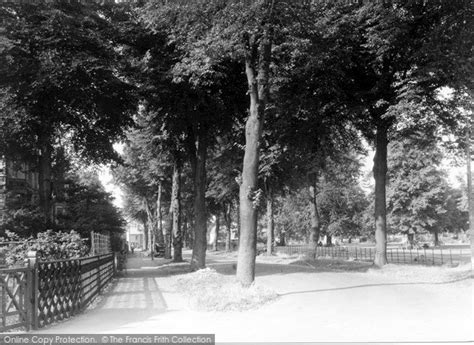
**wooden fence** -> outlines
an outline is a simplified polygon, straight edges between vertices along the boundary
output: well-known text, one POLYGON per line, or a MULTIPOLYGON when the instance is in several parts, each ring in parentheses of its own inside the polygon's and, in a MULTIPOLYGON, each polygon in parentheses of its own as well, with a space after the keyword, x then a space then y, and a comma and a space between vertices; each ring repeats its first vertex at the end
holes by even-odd
POLYGON ((28 268, 16 268, 14 269, 4 269, 0 270, 0 291, 1 307, 0 316, 1 320, 0 331, 5 331, 24 326, 29 330, 31 317, 31 308, 29 307, 30 301, 27 297, 31 295, 32 270, 28 268))
POLYGON ((110 237, 109 233, 105 234, 95 232, 91 232, 91 249, 90 251, 92 255, 99 255, 109 253, 112 251, 111 246, 110 237))
MULTIPOLYGON (((453 265, 471 261, 471 249, 467 246, 466 248, 450 249, 435 248, 423 249, 413 249, 387 248, 387 259, 389 263, 400 264, 442 265, 447 264, 453 265)), ((275 250, 278 253, 283 253, 289 255, 305 255, 313 257, 326 257, 357 260, 364 261, 373 261, 375 257, 375 248, 367 247, 345 247, 341 246, 325 247, 317 247, 315 252, 314 246, 308 245, 291 245, 283 247, 276 247, 275 250)))
POLYGON ((31 267, 7 269, 0 270, 1 321, 0 332, 23 327, 27 330, 31 328, 36 329, 52 323, 72 316, 85 309, 90 302, 98 295, 107 283, 109 283, 115 272, 115 256, 112 252, 107 254, 76 259, 40 262, 31 267))

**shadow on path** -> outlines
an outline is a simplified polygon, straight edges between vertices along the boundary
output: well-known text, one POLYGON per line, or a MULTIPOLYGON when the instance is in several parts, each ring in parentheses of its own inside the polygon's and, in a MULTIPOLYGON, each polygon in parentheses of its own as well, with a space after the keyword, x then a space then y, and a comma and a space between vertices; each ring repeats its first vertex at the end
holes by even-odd
POLYGON ((39 333, 103 333, 120 328, 125 331, 133 328, 133 324, 144 321, 151 317, 168 311, 168 306, 158 285, 155 277, 184 273, 189 265, 186 263, 170 264, 169 260, 152 260, 131 256, 127 262, 127 267, 122 273, 120 278, 114 281, 106 292, 96 300, 95 306, 72 318, 42 329, 39 333))

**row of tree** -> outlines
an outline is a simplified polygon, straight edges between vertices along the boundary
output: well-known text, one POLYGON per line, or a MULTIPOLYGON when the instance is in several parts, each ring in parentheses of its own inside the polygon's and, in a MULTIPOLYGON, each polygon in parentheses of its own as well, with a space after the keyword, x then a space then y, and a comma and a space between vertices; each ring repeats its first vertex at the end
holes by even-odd
MULTIPOLYGON (((232 214, 237 213, 239 240, 237 279, 246 286, 254 281, 258 214, 266 208, 268 248, 271 252, 275 199, 304 190, 310 207, 311 239, 317 243, 322 223, 318 203, 330 202, 331 195, 321 197, 322 185, 338 181, 351 191, 351 211, 362 208, 355 182, 358 162, 363 151, 362 137, 375 148, 373 209, 375 214, 376 265, 386 264, 387 209, 386 205, 388 169, 387 150, 390 140, 402 145, 416 132, 427 140, 424 150, 446 132, 458 134, 466 124, 457 107, 461 97, 470 101, 471 46, 469 1, 329 3, 325 1, 288 2, 279 0, 241 1, 183 1, 147 2, 131 5, 85 5, 71 3, 28 6, 2 6, 2 14, 8 23, 0 50, 2 61, 2 106, 10 109, 2 119, 2 142, 13 151, 20 143, 22 152, 33 153, 39 163, 43 212, 49 212, 51 155, 65 140, 84 157, 96 161, 116 158, 111 143, 125 133, 127 146, 120 166, 115 169, 116 178, 127 188, 129 214, 144 219, 150 232, 149 240, 162 242, 167 249, 173 244, 175 260, 180 260, 183 238, 192 238, 192 267, 196 269, 205 267, 207 222, 209 213, 222 214, 230 232, 232 214), (440 96, 441 87, 451 87, 452 95, 448 98, 440 96), (163 206, 169 206, 168 222, 163 226, 163 206)), ((339 205, 331 216, 340 227, 351 228, 350 215, 339 205)), ((406 188, 406 202, 392 206, 395 213, 413 198, 413 188, 406 188)), ((421 201, 410 204, 413 209, 425 207, 421 201)))

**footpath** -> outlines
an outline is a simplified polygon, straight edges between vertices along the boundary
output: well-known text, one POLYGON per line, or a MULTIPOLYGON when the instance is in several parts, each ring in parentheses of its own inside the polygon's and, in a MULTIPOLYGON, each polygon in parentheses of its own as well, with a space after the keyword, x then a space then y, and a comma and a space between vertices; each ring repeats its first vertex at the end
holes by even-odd
MULTIPOLYGON (((382 342, 438 342, 473 341, 473 290, 472 279, 447 279, 443 281, 428 281, 423 277, 413 275, 405 279, 403 275, 407 268, 395 266, 391 269, 400 270, 403 279, 392 276, 390 271, 379 273, 368 268, 362 268, 351 271, 344 267, 333 269, 327 266, 291 265, 258 261, 256 273, 258 283, 270 287, 279 294, 277 300, 254 310, 242 312, 203 312, 190 310, 186 300, 175 291, 177 277, 189 270, 189 263, 173 264, 166 260, 145 258, 136 256, 128 259, 127 268, 122 277, 116 279, 110 287, 89 310, 68 320, 42 329, 34 333, 87 334, 177 334, 207 333, 216 334, 216 342, 382 342)), ((235 274, 235 257, 208 253, 208 266, 223 274, 230 275, 235 274)), ((430 277, 437 272, 437 268, 425 268, 430 277)), ((187 252, 185 259, 190 260, 187 252)))

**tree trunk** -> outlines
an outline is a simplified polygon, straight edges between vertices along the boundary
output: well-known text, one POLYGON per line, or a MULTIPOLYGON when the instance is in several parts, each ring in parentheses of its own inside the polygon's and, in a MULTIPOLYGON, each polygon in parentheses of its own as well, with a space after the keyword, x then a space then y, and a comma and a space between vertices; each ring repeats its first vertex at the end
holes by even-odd
POLYGON ((269 69, 272 44, 270 30, 267 26, 259 44, 255 34, 248 35, 245 45, 245 68, 249 89, 250 107, 245 129, 245 148, 242 175, 242 181, 240 187, 240 219, 241 225, 239 243, 238 262, 236 275, 239 282, 244 286, 249 286, 254 281, 255 275, 256 242, 257 236, 257 208, 255 204, 255 193, 258 189, 259 146, 264 122, 265 108, 269 90, 269 69))
POLYGON ((284 229, 280 230, 280 238, 279 245, 282 246, 286 246, 286 234, 284 229))
POLYGON ((415 234, 413 233, 408 233, 407 236, 408 241, 409 245, 409 248, 412 249, 414 248, 414 238, 415 234))
MULTIPOLYGON (((241 227, 240 214, 240 200, 237 200, 236 204, 236 208, 237 226, 237 234, 236 232, 237 240, 237 249, 239 248, 240 244, 240 231, 241 227)), ((232 248, 231 249, 232 251, 232 248)))
MULTIPOLYGON (((467 184, 467 191, 469 222, 470 243, 471 247, 471 265, 474 264, 474 202, 473 198, 472 177, 472 170, 471 166, 472 162, 471 155, 471 146, 472 126, 471 122, 467 124, 466 139, 466 146, 467 184)), ((473 115, 471 115, 469 120, 473 121, 472 120, 473 115)))
POLYGON ((205 140, 199 137, 196 141, 197 146, 196 149, 196 159, 194 185, 195 192, 194 199, 194 212, 195 216, 194 241, 191 265, 192 270, 195 270, 205 268, 205 261, 207 246, 207 218, 205 194, 206 188, 206 162, 207 148, 205 140))
POLYGON ((154 260, 154 240, 156 232, 155 229, 156 225, 150 205, 147 199, 145 197, 144 202, 147 215, 148 231, 148 237, 147 250, 149 249, 150 251, 151 259, 154 260))
POLYGON ((189 216, 188 229, 187 234, 188 232, 189 249, 192 249, 194 246, 194 230, 195 224, 193 211, 189 216))
POLYGON ((145 251, 148 250, 149 240, 148 236, 149 232, 149 223, 150 222, 146 221, 144 223, 144 244, 145 248, 144 249, 145 251))
POLYGON ((154 224, 150 224, 148 228, 149 234, 148 239, 149 237, 149 247, 151 260, 154 260, 154 245, 155 233, 154 229, 155 225, 154 224))
POLYGON ((172 185, 172 197, 171 201, 172 215, 172 225, 173 247, 173 262, 182 262, 182 252, 183 236, 182 236, 180 220, 181 216, 180 198, 181 180, 181 166, 179 160, 175 159, 173 170, 172 185))
POLYGON ((158 186, 158 191, 156 203, 156 209, 157 229, 156 234, 158 246, 163 246, 164 244, 164 240, 162 214, 162 183, 160 180, 158 186))
POLYGON ((173 258, 172 257, 171 249, 172 243, 172 238, 171 240, 173 229, 173 217, 172 204, 170 199, 170 206, 168 214, 168 221, 167 226, 164 227, 164 243, 165 247, 164 254, 164 258, 169 259, 173 258))
POLYGON ((53 215, 52 194, 52 148, 47 137, 40 138, 39 174, 38 172, 39 184, 39 199, 40 207, 44 216, 45 222, 48 227, 54 223, 53 215))
POLYGON ((317 205, 317 198, 316 181, 315 180, 309 188, 310 192, 311 222, 311 228, 310 241, 316 249, 319 241, 320 231, 320 218, 317 205))
POLYGON ((226 234, 225 251, 230 252, 228 251, 232 251, 231 240, 231 212, 232 210, 231 203, 229 203, 226 208, 224 216, 225 217, 226 227, 226 234))
POLYGON ((274 224, 273 203, 273 197, 271 187, 267 187, 267 200, 266 198, 267 205, 267 248, 266 255, 271 256, 273 252, 274 230, 274 224))
POLYGON ((332 235, 326 235, 326 245, 329 247, 333 245, 332 242, 332 235))
POLYGON ((188 226, 188 222, 187 217, 183 217, 183 223, 182 227, 183 235, 184 247, 189 248, 189 239, 188 226))
POLYGON ((217 251, 218 249, 218 238, 220 227, 220 220, 219 213, 218 211, 216 215, 215 228, 215 235, 213 243, 213 251, 217 251))
POLYGON ((387 136, 388 130, 388 126, 383 120, 379 120, 377 125, 375 154, 373 171, 375 182, 375 239, 376 243, 375 248, 375 257, 374 264, 379 267, 381 267, 387 264, 386 248, 387 244, 386 223, 386 185, 387 163, 387 150, 388 140, 387 136))
POLYGON ((439 246, 439 241, 438 230, 436 227, 433 229, 434 233, 434 246, 439 246))
POLYGON ((167 259, 171 259, 171 242, 172 244, 171 238, 173 222, 172 205, 172 196, 171 194, 169 208, 168 210, 166 226, 163 227, 164 247, 164 258, 167 259))

